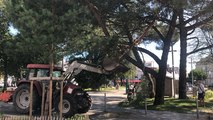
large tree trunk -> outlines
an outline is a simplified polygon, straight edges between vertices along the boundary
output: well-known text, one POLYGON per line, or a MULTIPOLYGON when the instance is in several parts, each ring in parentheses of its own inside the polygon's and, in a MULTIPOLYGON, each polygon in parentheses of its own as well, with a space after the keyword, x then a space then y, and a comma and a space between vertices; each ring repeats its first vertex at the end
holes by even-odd
POLYGON ((159 64, 159 72, 156 79, 156 93, 154 103, 154 105, 157 105, 164 104, 164 96, 165 90, 164 92, 165 86, 166 72, 167 68, 167 64, 168 54, 170 46, 170 42, 172 41, 167 40, 169 41, 165 42, 163 50, 163 53, 161 59, 161 64, 159 64))
POLYGON ((179 79, 179 99, 186 99, 186 66, 187 48, 186 50, 187 46, 187 32, 185 28, 185 24, 181 24, 184 23, 183 10, 180 10, 178 14, 179 14, 180 28, 180 46, 181 50, 180 57, 180 63, 179 76, 180 74, 179 79))
POLYGON ((157 105, 164 104, 164 95, 165 81, 165 77, 164 70, 160 69, 162 70, 159 70, 159 73, 157 78, 156 79, 156 93, 154 103, 154 105, 157 105))
POLYGON ((174 34, 175 27, 176 25, 177 15, 174 11, 174 13, 172 17, 171 23, 169 27, 169 29, 165 38, 163 39, 162 37, 163 43, 164 41, 163 51, 161 59, 161 63, 159 63, 159 72, 156 79, 156 94, 155 98, 154 105, 157 105, 164 104, 165 82, 166 77, 167 65, 168 55, 172 39, 173 34, 174 34))

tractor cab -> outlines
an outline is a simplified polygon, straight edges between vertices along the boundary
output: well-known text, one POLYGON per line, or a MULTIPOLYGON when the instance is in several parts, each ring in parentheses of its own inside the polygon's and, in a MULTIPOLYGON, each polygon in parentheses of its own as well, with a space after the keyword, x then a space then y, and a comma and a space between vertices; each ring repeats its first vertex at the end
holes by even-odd
MULTIPOLYGON (((24 69, 21 73, 21 81, 25 80, 29 80, 30 77, 49 77, 50 75, 50 65, 44 64, 28 64, 27 67, 27 69, 24 69)), ((63 71, 61 67, 55 66, 54 65, 53 73, 53 77, 61 77, 63 73, 63 71)))
MULTIPOLYGON (((29 87, 30 83, 30 78, 34 78, 38 79, 44 77, 49 77, 50 75, 50 65, 46 64, 28 64, 27 67, 27 69, 23 69, 21 73, 21 78, 18 82, 17 84, 17 88, 21 87, 19 86, 28 85, 29 87)), ((33 84, 35 91, 37 91, 38 96, 41 96, 42 94, 42 82, 38 80, 34 80, 33 84)), ((63 73, 63 71, 61 67, 55 66, 54 65, 53 73, 53 77, 61 77, 63 73)), ((55 86, 55 81, 54 84, 55 86)))

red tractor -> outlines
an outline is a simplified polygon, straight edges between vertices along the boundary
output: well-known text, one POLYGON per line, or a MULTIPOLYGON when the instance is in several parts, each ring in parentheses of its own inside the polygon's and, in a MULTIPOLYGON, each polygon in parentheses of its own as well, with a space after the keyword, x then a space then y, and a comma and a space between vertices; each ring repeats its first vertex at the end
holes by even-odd
MULTIPOLYGON (((85 113, 90 109, 92 102, 91 98, 86 91, 85 91, 74 82, 73 76, 77 74, 82 70, 87 70, 95 72, 100 72, 98 68, 90 67, 87 65, 82 64, 77 62, 73 62, 70 66, 68 70, 64 73, 62 69, 58 67, 54 67, 53 73, 53 77, 60 77, 64 75, 64 82, 63 93, 62 112, 64 117, 70 117, 77 113, 85 113)), ((29 64, 27 67, 27 71, 24 78, 18 82, 17 87, 14 92, 13 95, 13 104, 15 108, 19 113, 23 113, 24 114, 29 113, 30 95, 30 77, 37 77, 39 78, 44 77, 48 77, 50 74, 50 67, 49 65, 39 64, 29 64)), ((48 83, 48 81, 34 81, 33 84, 33 111, 35 112, 40 110, 41 108, 42 92, 46 92, 42 90, 42 82, 44 82, 48 83)), ((57 112, 59 112, 60 92, 60 87, 58 87, 59 82, 54 82, 53 80, 53 96, 52 103, 53 109, 57 112)))
MULTIPOLYGON (((54 67, 53 71, 52 76, 56 78, 63 78, 63 92, 62 109, 62 113, 64 117, 70 117, 77 113, 86 113, 90 109, 92 102, 91 98, 88 93, 78 86, 75 80, 75 75, 79 74, 83 70, 84 70, 101 74, 107 74, 112 73, 117 71, 122 72, 129 70, 127 67, 113 61, 109 59, 105 59, 102 66, 96 66, 86 63, 82 63, 75 61, 70 64, 68 68, 65 72, 59 67, 54 67)), ((25 114, 29 113, 30 99, 30 79, 35 79, 33 83, 33 101, 32 105, 33 112, 39 112, 42 107, 42 99, 43 93, 47 94, 47 87, 49 83, 49 79, 41 80, 37 80, 43 78, 50 78, 50 65, 40 64, 29 64, 25 73, 20 81, 18 81, 16 89, 11 91, 5 91, 2 93, 0 93, 0 101, 8 102, 12 100, 15 108, 19 113, 25 114), (43 89, 43 84, 46 84, 46 89, 43 89)), ((60 86, 60 82, 53 81, 52 94, 53 98, 52 99, 52 106, 53 106, 52 110, 59 113, 60 91, 61 91, 60 86)), ((43 99, 47 99, 44 96, 43 99)), ((43 95, 46 96, 48 95, 43 95)))

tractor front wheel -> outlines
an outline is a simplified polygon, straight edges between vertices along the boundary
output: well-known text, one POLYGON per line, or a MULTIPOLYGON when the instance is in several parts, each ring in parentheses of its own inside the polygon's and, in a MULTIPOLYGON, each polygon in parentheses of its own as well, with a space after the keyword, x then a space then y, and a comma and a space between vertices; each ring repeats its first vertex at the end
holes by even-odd
MULTIPOLYGON (((74 116, 77 112, 77 106, 76 102, 71 94, 65 94, 63 95, 62 106, 62 113, 63 117, 68 118, 74 116)), ((56 103, 56 109, 59 113, 60 109, 60 100, 58 97, 57 101, 58 100, 56 103)))
POLYGON ((92 105, 92 100, 88 93, 86 92, 84 92, 83 96, 77 98, 78 104, 78 113, 84 113, 88 112, 92 105))

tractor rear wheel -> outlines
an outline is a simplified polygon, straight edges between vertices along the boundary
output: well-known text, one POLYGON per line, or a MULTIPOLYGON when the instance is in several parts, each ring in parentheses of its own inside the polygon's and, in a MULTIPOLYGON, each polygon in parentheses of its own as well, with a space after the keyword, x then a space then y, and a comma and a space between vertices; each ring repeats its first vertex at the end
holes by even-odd
MULTIPOLYGON (((30 89, 29 84, 23 84, 19 86, 18 87, 15 91, 13 95, 13 104, 17 112, 18 111, 20 113, 25 114, 29 113, 30 97, 30 89)), ((39 105, 40 101, 39 96, 36 90, 35 89, 34 87, 33 94, 33 110, 35 110, 39 108, 40 107, 40 103, 39 105)))

